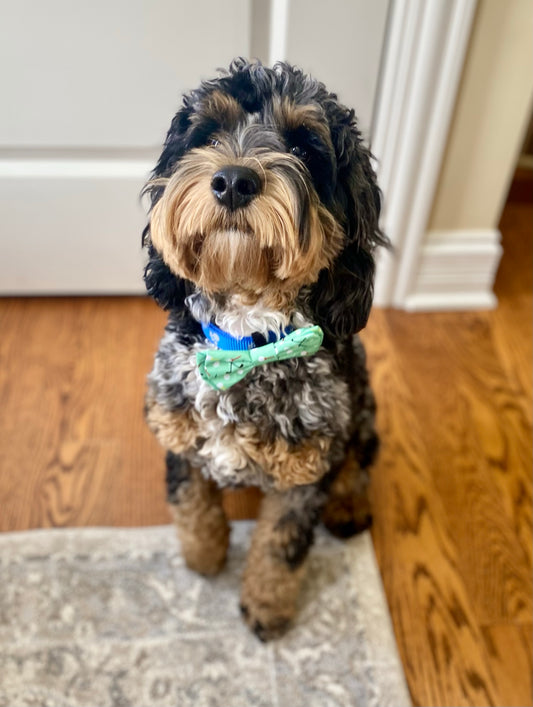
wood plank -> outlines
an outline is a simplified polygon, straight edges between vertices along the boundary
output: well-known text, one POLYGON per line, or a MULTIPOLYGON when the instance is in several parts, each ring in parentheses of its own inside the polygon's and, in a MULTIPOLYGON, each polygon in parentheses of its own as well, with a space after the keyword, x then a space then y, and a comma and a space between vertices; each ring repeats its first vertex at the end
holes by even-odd
POLYGON ((402 375, 416 402, 416 415, 423 431, 424 441, 431 455, 431 475, 447 512, 449 532, 458 550, 458 560, 479 621, 487 622, 505 619, 528 620, 532 613, 531 546, 532 509, 530 469, 531 465, 531 429, 516 398, 517 391, 511 389, 499 366, 491 341, 487 314, 409 315, 397 312, 388 316, 402 375), (422 338, 417 335, 422 329, 426 335, 422 338))
MULTIPOLYGON (((524 628, 531 620, 531 417, 532 279, 531 228, 533 211, 530 200, 525 209, 515 211, 511 223, 503 221, 505 254, 497 282, 500 305, 497 311, 480 315, 410 315, 389 311, 384 318, 371 318, 366 338, 372 363, 379 360, 387 343, 397 355, 386 354, 397 377, 373 376, 383 420, 383 406, 392 407, 400 419, 408 413, 403 425, 385 425, 381 431, 398 447, 387 465, 382 459, 374 474, 375 543, 390 605, 401 604, 392 614, 414 704, 486 704, 511 705, 531 702, 531 667, 525 663, 531 655, 531 631, 524 628), (400 525, 396 528, 394 507, 403 489, 402 508, 410 508, 411 527, 418 528, 428 508, 422 497, 410 499, 413 457, 421 459, 426 448, 426 494, 436 496, 443 509, 438 515, 430 508, 432 518, 453 544, 452 566, 461 578, 471 611, 467 619, 477 627, 476 650, 491 687, 485 694, 466 695, 467 682, 461 671, 442 670, 448 656, 461 655, 467 644, 454 631, 453 622, 448 625, 445 617, 462 615, 455 610, 441 613, 443 631, 439 635, 432 626, 432 614, 428 611, 423 622, 418 616, 424 605, 409 590, 409 558, 405 558, 400 525), (480 618, 499 616, 517 618, 521 623, 501 622, 490 626, 514 626, 496 631, 492 644, 478 645, 480 618), (507 664, 517 652, 520 669, 511 671, 512 679, 506 677, 507 664), (442 637, 442 659, 437 666, 435 635, 442 637), (400 396, 394 378, 402 380, 407 393, 400 396), (404 577, 405 588, 394 574, 404 577)), ((447 580, 446 564, 430 553, 428 561, 439 583, 447 580)), ((422 563, 430 543, 423 537, 411 552, 422 563)), ((428 593, 429 605, 439 606, 428 593)))
POLYGON ((2 377, 0 395, 6 415, 0 431, 0 469, 5 480, 0 487, 1 530, 55 525, 81 525, 87 522, 104 525, 130 525, 168 522, 164 498, 163 453, 145 426, 142 413, 145 378, 166 318, 149 300, 103 300, 71 299, 3 300, 0 307, 0 325, 5 333, 0 350, 2 369, 11 373, 2 377))
POLYGON ((255 519, 258 515, 260 505, 263 495, 259 489, 254 487, 239 489, 225 489, 223 492, 223 504, 225 511, 229 518, 236 520, 255 519))
POLYGON ((487 648, 492 671, 498 686, 501 707, 531 707, 533 703, 532 658, 533 652, 532 625, 519 625, 506 623, 490 624, 482 628, 483 635, 487 648))
POLYGON ((498 695, 474 612, 459 569, 456 549, 449 535, 446 514, 431 474, 432 460, 424 444, 424 432, 415 413, 416 403, 402 375, 396 352, 388 345, 391 340, 387 313, 375 311, 364 338, 369 352, 373 383, 379 400, 378 423, 383 442, 382 452, 372 475, 372 496, 374 511, 373 537, 400 651, 413 701, 417 705, 496 705, 498 695))

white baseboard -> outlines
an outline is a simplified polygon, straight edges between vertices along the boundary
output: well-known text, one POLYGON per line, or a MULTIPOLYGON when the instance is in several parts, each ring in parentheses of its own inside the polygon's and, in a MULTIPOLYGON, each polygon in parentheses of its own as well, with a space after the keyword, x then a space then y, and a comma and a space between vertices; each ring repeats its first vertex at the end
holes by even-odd
POLYGON ((500 241, 500 232, 496 229, 477 229, 473 230, 437 230, 429 232, 423 246, 414 282, 403 302, 396 304, 409 311, 440 310, 459 310, 492 309, 498 304, 492 290, 497 269, 502 253, 500 241))

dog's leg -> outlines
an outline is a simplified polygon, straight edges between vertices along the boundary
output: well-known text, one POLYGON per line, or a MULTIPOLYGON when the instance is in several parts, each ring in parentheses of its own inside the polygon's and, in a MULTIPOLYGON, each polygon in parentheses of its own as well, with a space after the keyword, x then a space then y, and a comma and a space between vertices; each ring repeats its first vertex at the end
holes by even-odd
POLYGON ((337 537, 346 538, 369 527, 372 521, 372 515, 369 497, 369 470, 361 466, 355 457, 354 451, 350 449, 343 464, 328 489, 328 497, 322 512, 322 521, 329 531, 337 537))
POLYGON ((230 528, 222 506, 222 498, 220 490, 213 481, 205 479, 200 470, 190 466, 188 462, 178 455, 168 452, 166 456, 168 501, 177 529, 183 555, 188 567, 203 575, 213 575, 221 570, 225 562, 229 541, 230 528))
POLYGON ((322 521, 331 533, 338 537, 346 538, 369 527, 372 521, 372 514, 369 493, 370 468, 376 458, 379 447, 379 440, 375 427, 376 406, 367 371, 365 350, 359 338, 355 337, 345 351, 345 367, 348 373, 352 398, 352 434, 346 450, 346 456, 339 468, 333 470, 327 482, 328 498, 322 513, 322 521))
POLYGON ((244 619, 257 636, 264 641, 274 638, 284 633, 295 613, 301 584, 305 571, 305 561, 314 536, 314 528, 319 519, 321 506, 325 497, 316 485, 296 487, 285 493, 271 492, 263 500, 258 521, 252 540, 243 579, 241 598, 241 609, 244 619))

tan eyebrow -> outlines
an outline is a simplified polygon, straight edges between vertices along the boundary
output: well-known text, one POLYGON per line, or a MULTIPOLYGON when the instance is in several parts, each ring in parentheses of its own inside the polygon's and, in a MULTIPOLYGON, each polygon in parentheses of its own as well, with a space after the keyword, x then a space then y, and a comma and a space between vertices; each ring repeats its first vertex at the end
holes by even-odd
POLYGON ((311 104, 301 105, 296 104, 288 98, 284 98, 274 103, 273 110, 273 114, 276 121, 282 128, 293 130, 303 127, 316 134, 329 146, 332 144, 329 130, 326 123, 324 122, 322 109, 319 106, 311 104))
POLYGON ((203 116, 214 118, 220 124, 222 128, 229 129, 233 128, 245 119, 245 113, 242 107, 235 98, 216 89, 205 98, 201 112, 203 116))

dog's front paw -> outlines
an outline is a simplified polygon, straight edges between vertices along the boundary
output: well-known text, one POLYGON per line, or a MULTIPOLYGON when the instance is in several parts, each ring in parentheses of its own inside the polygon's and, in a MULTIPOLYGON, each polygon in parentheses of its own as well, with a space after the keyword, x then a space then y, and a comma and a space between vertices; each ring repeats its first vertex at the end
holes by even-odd
POLYGON ((193 571, 199 574, 207 577, 214 576, 222 570, 226 562, 227 546, 219 545, 212 550, 208 549, 204 546, 200 548, 182 543, 182 551, 187 567, 193 571))
POLYGON ((225 565, 229 543, 230 527, 222 507, 218 504, 219 496, 214 489, 206 485, 203 489, 204 495, 190 493, 190 498, 181 497, 181 503, 175 504, 170 504, 170 510, 175 519, 183 557, 187 566, 192 570, 204 576, 212 576, 219 573, 225 565))
POLYGON ((255 602, 249 598, 242 597, 240 606, 241 614, 245 622, 256 636, 263 642, 281 637, 290 627, 292 616, 288 615, 286 611, 286 607, 279 607, 262 603, 255 602))
POLYGON ((288 629, 296 612, 301 582, 304 570, 303 566, 291 569, 289 565, 270 556, 263 556, 255 563, 249 564, 244 574, 242 587, 240 608, 244 621, 260 640, 266 641, 281 637, 288 629))

